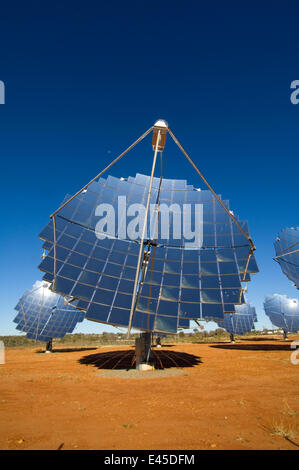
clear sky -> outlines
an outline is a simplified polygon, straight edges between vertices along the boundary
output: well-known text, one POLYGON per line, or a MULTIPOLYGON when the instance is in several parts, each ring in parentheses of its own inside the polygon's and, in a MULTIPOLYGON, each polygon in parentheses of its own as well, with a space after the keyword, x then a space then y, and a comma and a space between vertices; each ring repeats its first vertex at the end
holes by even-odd
MULTIPOLYGON (((38 234, 66 194, 78 190, 159 118, 165 119, 215 190, 231 203, 231 207, 240 218, 248 220, 251 234, 257 247, 256 256, 260 270, 249 285, 248 299, 256 307, 260 326, 271 326, 263 312, 262 303, 265 295, 277 292, 296 298, 298 293, 273 260, 274 252, 273 242, 280 228, 298 225, 299 121, 299 106, 290 102, 290 83, 299 78, 298 2, 239 2, 164 1, 159 3, 138 1, 80 2, 74 0, 47 3, 11 1, 0 5, 0 79, 5 83, 6 103, 0 106, 1 207, 1 288, 0 335, 14 334, 14 308, 19 298, 41 275, 37 267, 40 261, 41 245, 38 234)), ((164 175, 171 178, 183 178, 195 186, 203 186, 194 171, 168 138, 164 159, 164 175)), ((139 172, 149 174, 152 155, 149 139, 113 168, 112 175, 125 177, 139 172)), ((91 332, 109 331, 109 327, 85 321, 78 331, 91 332)))

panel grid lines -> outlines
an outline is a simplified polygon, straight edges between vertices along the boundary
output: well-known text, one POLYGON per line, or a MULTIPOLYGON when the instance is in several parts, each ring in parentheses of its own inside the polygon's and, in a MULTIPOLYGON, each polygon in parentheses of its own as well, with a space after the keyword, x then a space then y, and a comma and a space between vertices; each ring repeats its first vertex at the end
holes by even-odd
POLYGON ((279 264, 283 273, 287 276, 289 280, 293 282, 299 290, 299 227, 291 228, 286 228, 280 231, 274 243, 276 254, 276 260, 279 264))
MULTIPOLYGON (((178 205, 182 208, 185 203, 203 203, 203 246, 197 250, 187 250, 184 245, 186 240, 183 236, 172 247, 169 239, 165 245, 159 230, 155 250, 155 259, 151 256, 134 315, 133 326, 144 329, 147 316, 150 317, 151 329, 168 332, 176 332, 180 321, 186 325, 190 319, 223 319, 224 313, 236 311, 234 305, 243 303, 241 279, 249 254, 250 247, 246 238, 233 224, 221 205, 216 200, 209 190, 197 191, 185 181, 175 180, 162 180, 160 201, 178 205)), ((119 195, 127 195, 127 207, 130 202, 142 202, 147 194, 149 177, 138 174, 134 178, 130 177, 123 181, 113 177, 94 183, 57 214, 56 237, 56 254, 57 268, 54 274, 54 246, 53 227, 51 223, 39 234, 48 253, 38 268, 45 272, 44 279, 52 283, 56 274, 55 289, 60 295, 73 296, 78 300, 78 305, 86 310, 87 318, 97 321, 125 326, 127 325, 137 264, 138 242, 117 238, 118 233, 104 241, 96 237, 95 227, 96 217, 92 214, 99 202, 112 203, 115 208, 117 217, 123 215, 117 213, 116 200, 119 195)), ((250 263, 246 280, 250 280, 249 272, 258 272, 254 257, 250 263)), ((154 181, 152 198, 155 204, 159 178, 154 181)), ((247 222, 239 221, 245 232, 248 232, 247 222)), ((228 200, 223 202, 229 207, 228 200)), ((152 223, 156 220, 148 218, 152 223)))
POLYGON ((78 322, 82 322, 84 318, 85 314, 76 309, 76 306, 69 304, 65 305, 62 297, 50 291, 48 284, 37 281, 33 289, 25 292, 19 301, 15 309, 18 313, 14 320, 17 324, 16 328, 21 331, 26 332, 28 338, 41 341, 48 341, 54 337, 62 337, 67 333, 71 333, 78 322))
POLYGON ((277 327, 282 329, 287 332, 297 333, 299 329, 299 304, 298 299, 294 299, 290 298, 285 295, 274 294, 265 298, 264 305, 264 309, 266 314, 269 318, 273 325, 277 327))

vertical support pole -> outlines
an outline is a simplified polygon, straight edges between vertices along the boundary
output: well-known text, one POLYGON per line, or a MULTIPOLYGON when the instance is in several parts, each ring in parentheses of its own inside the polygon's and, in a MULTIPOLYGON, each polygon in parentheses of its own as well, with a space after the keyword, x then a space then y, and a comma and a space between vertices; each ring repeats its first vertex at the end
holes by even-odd
POLYGON ((153 364, 151 351, 152 339, 152 332, 145 332, 140 335, 140 338, 136 338, 135 345, 136 365, 136 369, 145 371, 154 369, 153 364))
POLYGON ((53 351, 53 347, 52 342, 53 342, 53 338, 51 338, 46 344, 46 351, 44 352, 49 353, 51 353, 53 351))
POLYGON ((143 252, 143 244, 145 236, 145 232, 147 227, 147 220, 151 194, 152 189, 152 185, 154 174, 156 163, 157 155, 160 139, 160 130, 158 130, 158 134, 155 149, 153 161, 148 194, 146 208, 145 215, 140 243, 140 247, 139 251, 138 260, 135 279, 131 305, 127 336, 129 337, 130 335, 135 307, 136 294, 140 272, 141 261, 143 252))

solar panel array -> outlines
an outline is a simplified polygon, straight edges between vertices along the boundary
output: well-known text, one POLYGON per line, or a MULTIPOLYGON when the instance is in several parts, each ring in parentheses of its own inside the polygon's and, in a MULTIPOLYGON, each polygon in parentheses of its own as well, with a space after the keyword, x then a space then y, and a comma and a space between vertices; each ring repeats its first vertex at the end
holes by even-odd
POLYGON ((277 327, 282 329, 287 332, 296 333, 299 329, 299 304, 298 299, 293 299, 286 296, 287 295, 274 294, 274 295, 266 297, 264 304, 264 309, 266 314, 269 318, 272 323, 277 327))
POLYGON ((57 294, 49 290, 49 284, 45 282, 41 282, 37 281, 34 285, 32 290, 26 291, 20 299, 15 309, 18 313, 14 320, 17 324, 16 329, 27 333, 27 337, 31 339, 48 342, 52 338, 60 338, 64 337, 66 333, 72 333, 78 322, 82 322, 85 316, 84 312, 77 310, 75 306, 71 304, 65 304, 64 298, 57 294))
MULTIPOLYGON (((151 203, 156 204, 159 197, 160 204, 175 205, 169 231, 173 234, 175 217, 182 217, 185 203, 201 204, 203 208, 203 243, 199 249, 186 249, 187 240, 183 233, 177 239, 165 237, 160 221, 153 214, 149 214, 146 239, 154 242, 151 247, 145 246, 145 251, 150 250, 148 267, 143 282, 140 286, 132 326, 137 329, 165 333, 176 333, 179 327, 188 327, 191 319, 208 320, 221 320, 226 313, 235 311, 235 304, 244 303, 241 282, 250 280, 250 274, 258 271, 254 255, 250 259, 247 270, 244 276, 250 249, 250 243, 209 190, 198 191, 184 180, 161 179, 154 177, 151 203), (157 230, 152 235, 151 231, 154 225, 157 230)), ((96 210, 98 205, 104 203, 113 206, 116 220, 122 221, 131 204, 145 204, 149 187, 150 177, 138 174, 134 177, 120 179, 110 176, 93 183, 56 214, 56 271, 55 292, 78 299, 77 307, 86 311, 86 319, 127 327, 129 318, 140 244, 140 236, 133 241, 120 228, 122 224, 118 223, 115 234, 113 225, 107 224, 101 232, 97 224, 99 220, 96 210), (124 197, 123 206, 118 208, 118 197, 124 197), (99 239, 105 231, 109 238, 99 239)), ((52 283, 54 279, 54 229, 52 219, 40 234, 47 255, 39 267, 45 274, 43 279, 52 283)), ((249 234, 247 221, 241 221, 235 216, 245 233, 249 234)), ((194 219, 191 223, 192 230, 196 228, 194 219)), ((222 201, 228 209, 229 201, 222 201)))
POLYGON ((247 303, 242 305, 236 305, 235 310, 235 314, 224 314, 224 320, 218 322, 218 326, 225 329, 228 332, 232 334, 242 335, 251 331, 255 329, 254 323, 258 320, 257 319, 255 308, 250 306, 251 305, 247 303))
POLYGON ((283 272, 295 285, 299 290, 299 227, 294 228, 286 228, 280 231, 274 243, 276 254, 276 259, 280 265, 283 272))

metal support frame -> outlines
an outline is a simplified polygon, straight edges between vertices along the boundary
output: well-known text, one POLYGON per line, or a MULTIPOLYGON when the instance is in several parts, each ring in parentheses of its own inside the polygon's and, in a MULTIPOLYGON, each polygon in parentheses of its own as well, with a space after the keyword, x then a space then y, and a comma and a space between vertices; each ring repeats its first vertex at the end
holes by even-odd
MULTIPOLYGON (((54 212, 50 216, 53 221, 54 243, 54 277, 52 285, 54 291, 57 274, 57 241, 56 216, 59 212, 62 209, 78 195, 101 176, 134 147, 153 130, 153 140, 154 154, 151 173, 144 221, 141 238, 133 292, 130 313, 127 336, 129 337, 131 331, 133 318, 138 298, 138 288, 140 276, 144 279, 146 267, 144 269, 141 275, 142 261, 142 255, 144 251, 144 243, 152 186, 156 164, 158 150, 161 152, 161 180, 162 178, 162 153, 165 143, 167 131, 189 162, 223 208, 230 218, 247 240, 250 246, 249 252, 243 274, 243 282, 245 281, 250 259, 256 248, 252 240, 222 201, 199 170, 166 123, 163 121, 157 121, 157 123, 140 136, 137 140, 116 158, 103 170, 65 202, 54 212)), ((239 300, 240 304, 243 290, 241 290, 239 300)))
MULTIPOLYGON (((288 256, 295 253, 299 252, 299 249, 297 249, 286 253, 282 253, 273 258, 273 260, 278 261, 279 258, 284 258, 282 257, 288 256)), ((291 264, 295 266, 298 266, 295 264, 290 262, 283 259, 281 260, 289 264, 291 264)), ((297 243, 296 244, 297 246, 297 243)))
POLYGON ((160 139, 160 130, 158 130, 158 133, 155 148, 150 179, 147 201, 144 220, 141 238, 138 258, 134 286, 132 299, 129 320, 127 337, 128 336, 129 338, 131 330, 133 317, 136 306, 136 296, 139 276, 140 274, 141 259, 144 247, 143 246, 144 239, 145 237, 145 233, 147 226, 148 211, 149 207, 152 188, 152 183, 153 181, 155 168, 160 139))

